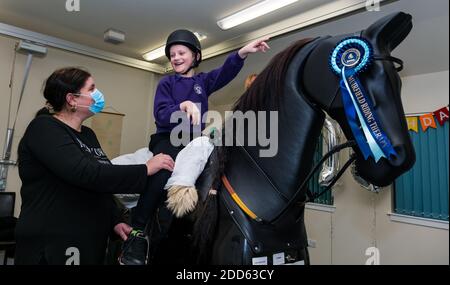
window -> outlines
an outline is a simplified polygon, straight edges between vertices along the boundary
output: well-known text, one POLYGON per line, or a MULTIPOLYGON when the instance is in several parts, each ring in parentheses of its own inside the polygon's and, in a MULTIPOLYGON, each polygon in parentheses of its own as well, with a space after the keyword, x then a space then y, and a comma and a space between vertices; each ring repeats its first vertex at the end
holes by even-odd
MULTIPOLYGON (((314 174, 314 175, 309 182, 308 186, 310 191, 313 193, 319 193, 323 191, 325 187, 323 187, 319 186, 319 182, 318 182, 320 170, 314 174)), ((315 200, 314 203, 326 205, 333 205, 334 201, 333 200, 332 191, 329 191, 324 194, 315 200)), ((314 152, 313 164, 312 168, 313 167, 319 162, 322 157, 322 153, 323 139, 322 135, 321 135, 318 140, 315 153, 314 152)))
POLYGON ((445 122, 444 126, 437 125, 437 129, 429 128, 424 132, 420 129, 418 133, 410 131, 411 138, 416 152, 416 163, 412 169, 395 181, 394 211, 399 214, 442 220, 449 220, 449 130, 449 124, 445 122))

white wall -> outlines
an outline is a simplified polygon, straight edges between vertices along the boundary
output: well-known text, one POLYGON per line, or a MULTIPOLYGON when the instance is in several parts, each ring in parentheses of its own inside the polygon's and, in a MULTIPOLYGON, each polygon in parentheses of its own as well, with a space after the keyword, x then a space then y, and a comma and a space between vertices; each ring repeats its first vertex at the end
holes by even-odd
POLYGON ((449 71, 431 73, 414 76, 410 76, 402 78, 403 85, 402 92, 403 105, 406 113, 413 113, 432 112, 449 104, 449 71))
MULTIPOLYGON (((125 114, 123 125, 121 145, 121 153, 128 153, 133 152, 140 148, 147 146, 150 134, 154 132, 155 128, 152 111, 154 94, 159 76, 149 72, 76 54, 56 49, 49 48, 48 53, 44 58, 35 58, 32 64, 30 74, 16 126, 12 155, 13 160, 17 160, 17 146, 28 124, 34 116, 37 110, 44 106, 45 101, 42 94, 43 81, 56 69, 69 66, 79 66, 87 68, 93 76, 99 89, 106 95, 106 106, 111 106, 121 113, 125 114)), ((13 47, 18 40, 0 35, 0 151, 3 149, 7 118, 9 97, 9 90, 8 86, 13 58, 13 47)), ((14 85, 12 118, 17 108, 17 102, 23 77, 26 56, 18 53, 17 58, 14 85)), ((12 167, 9 172, 7 191, 13 191, 18 193, 15 213, 18 215, 20 208, 20 181, 16 167, 12 167)), ((111 109, 107 110, 115 112, 111 109)))

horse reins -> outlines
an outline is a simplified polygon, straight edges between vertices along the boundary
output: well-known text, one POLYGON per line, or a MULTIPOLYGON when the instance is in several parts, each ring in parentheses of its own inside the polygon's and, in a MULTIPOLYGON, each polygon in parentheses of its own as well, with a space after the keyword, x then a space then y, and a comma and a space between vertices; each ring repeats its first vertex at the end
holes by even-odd
MULTIPOLYGON (((349 141, 340 145, 336 146, 323 156, 321 159, 314 167, 307 176, 301 185, 297 190, 289 201, 284 209, 272 220, 274 221, 278 219, 294 204, 295 204, 298 197, 306 185, 318 170, 325 161, 334 154, 339 152, 347 148, 353 147, 357 145, 355 141, 349 141)), ((333 179, 330 183, 325 189, 318 193, 312 193, 308 188, 306 192, 307 196, 305 200, 296 204, 302 208, 307 202, 312 202, 326 193, 331 190, 334 185, 340 178, 351 164, 356 160, 356 155, 352 154, 348 160, 333 179)), ((225 174, 221 178, 223 185, 234 201, 244 213, 252 219, 258 222, 263 222, 267 223, 267 221, 264 221, 260 218, 241 200, 239 196, 234 190, 231 184, 227 178, 225 174)))

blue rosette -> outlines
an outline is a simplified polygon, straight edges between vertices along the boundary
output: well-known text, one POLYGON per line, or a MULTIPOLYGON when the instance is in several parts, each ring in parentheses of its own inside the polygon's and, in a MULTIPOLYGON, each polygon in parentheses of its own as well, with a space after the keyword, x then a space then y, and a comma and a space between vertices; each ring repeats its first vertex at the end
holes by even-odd
POLYGON ((373 61, 373 49, 370 43, 366 40, 360 37, 350 37, 340 41, 330 55, 329 62, 330 68, 337 76, 341 77, 340 85, 341 89, 343 103, 348 123, 351 129, 355 139, 365 159, 367 159, 372 156, 377 163, 382 158, 391 159, 391 157, 397 155, 389 139, 384 132, 376 113, 374 106, 359 80, 358 75, 367 70, 373 61))
POLYGON ((343 67, 349 75, 356 75, 365 71, 371 64, 373 60, 373 49, 371 44, 366 40, 360 37, 350 37, 346 38, 339 42, 331 54, 329 60, 329 62, 331 69, 336 75, 341 76, 343 67))

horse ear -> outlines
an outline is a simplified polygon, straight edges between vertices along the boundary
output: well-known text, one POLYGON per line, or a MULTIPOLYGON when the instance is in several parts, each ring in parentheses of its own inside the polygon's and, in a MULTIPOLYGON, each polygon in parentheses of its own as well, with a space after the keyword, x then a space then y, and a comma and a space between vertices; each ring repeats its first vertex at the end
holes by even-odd
POLYGON ((408 35, 412 28, 412 15, 401 12, 396 12, 398 13, 391 14, 382 18, 373 24, 363 32, 363 36, 364 36, 375 42, 380 49, 387 49, 388 54, 397 47, 408 35))

